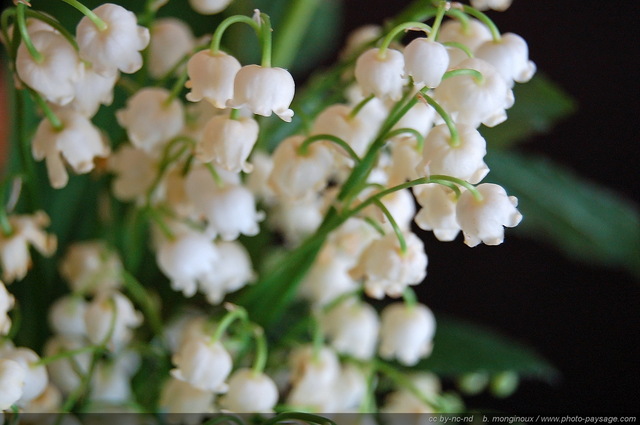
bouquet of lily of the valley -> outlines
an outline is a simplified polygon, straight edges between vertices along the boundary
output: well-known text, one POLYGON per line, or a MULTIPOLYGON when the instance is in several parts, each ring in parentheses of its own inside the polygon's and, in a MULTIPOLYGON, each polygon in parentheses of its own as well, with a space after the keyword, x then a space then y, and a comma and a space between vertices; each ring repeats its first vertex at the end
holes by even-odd
MULTIPOLYGON (((487 152, 492 136, 500 138, 521 84, 531 80, 536 70, 523 37, 500 31, 485 11, 506 9, 511 1, 416 1, 382 26, 370 25, 352 32, 334 65, 318 70, 300 86, 288 70, 312 65, 334 27, 337 3, 316 0, 250 1, 192 0, 120 2, 18 0, 2 12, 1 27, 11 95, 11 141, 0 192, 0 409, 16 415, 32 412, 117 412, 162 413, 164 420, 198 422, 212 413, 263 413, 300 412, 299 419, 314 420, 308 413, 371 412, 464 412, 464 395, 489 389, 501 397, 515 389, 519 375, 550 377, 555 371, 536 355, 482 330, 436 317, 419 295, 429 259, 421 237, 427 230, 442 242, 495 245, 503 243, 505 229, 519 225, 518 199, 498 184, 486 182, 493 153, 497 170, 518 165, 502 152, 487 152)), ((532 117, 552 121, 570 106, 545 80, 536 78, 522 95, 525 105, 518 113, 523 135, 531 129, 525 102, 543 91, 565 107, 554 116, 532 117)))

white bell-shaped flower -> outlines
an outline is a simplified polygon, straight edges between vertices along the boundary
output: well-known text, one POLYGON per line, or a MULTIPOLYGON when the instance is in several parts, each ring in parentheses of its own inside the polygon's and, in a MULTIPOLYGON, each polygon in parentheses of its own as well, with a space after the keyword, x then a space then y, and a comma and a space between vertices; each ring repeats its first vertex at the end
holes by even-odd
POLYGON ((268 179, 273 167, 273 161, 272 156, 260 150, 255 150, 251 157, 253 168, 252 172, 246 176, 245 183, 246 187, 260 200, 269 205, 275 202, 275 197, 273 192, 268 183, 268 179))
MULTIPOLYGON (((92 353, 88 352, 81 352, 72 356, 56 360, 47 364, 47 368, 51 381, 65 394, 69 394, 78 388, 81 384, 84 376, 89 370, 92 358, 92 353)), ((55 335, 46 342, 44 350, 45 357, 57 355, 61 353, 80 349, 87 346, 88 342, 84 339, 62 335, 55 335)))
POLYGON ((504 33, 498 41, 491 40, 484 43, 478 47, 474 54, 476 58, 484 60, 494 66, 510 87, 513 86, 514 82, 523 83, 527 82, 534 76, 536 69, 536 64, 529 59, 528 45, 526 41, 518 35, 513 33, 504 33))
POLYGON ((65 162, 69 164, 74 171, 79 174, 84 174, 93 170, 95 157, 108 157, 110 149, 99 129, 93 125, 89 119, 74 110, 60 110, 57 115, 64 127, 58 131, 47 118, 43 119, 37 128, 32 143, 32 153, 35 159, 39 161, 45 159, 48 174, 52 187, 57 188, 65 187, 68 181, 68 176, 65 166, 65 162))
POLYGON ((283 199, 272 208, 268 217, 269 222, 274 228, 283 233, 286 243, 290 246, 295 246, 314 232, 319 226, 324 218, 323 209, 323 203, 321 198, 309 197, 295 200, 283 199))
POLYGON ((171 286, 174 290, 182 292, 184 296, 191 297, 197 292, 198 282, 211 276, 215 275, 215 264, 219 256, 211 237, 194 231, 181 233, 173 240, 166 240, 161 243, 157 251, 157 262, 160 269, 171 281, 171 286))
POLYGON ((460 227, 457 222, 456 209, 457 201, 454 191, 447 187, 439 184, 432 183, 413 187, 413 192, 417 201, 422 206, 415 218, 415 222, 421 229, 433 231, 434 234, 439 241, 450 241, 454 240, 460 231, 460 227))
MULTIPOLYGON (((442 43, 449 42, 455 42, 466 46, 472 52, 481 44, 493 38, 489 29, 486 25, 475 19, 470 19, 464 22, 454 19, 444 21, 438 34, 438 42, 442 43)), ((450 58, 450 67, 455 67, 462 61, 468 57, 466 53, 460 49, 451 47, 448 51, 450 58)))
POLYGON ((471 0, 471 6, 477 9, 482 10, 492 9, 498 11, 503 11, 507 10, 510 6, 513 0, 471 0))
POLYGON ((177 99, 173 99, 167 104, 171 94, 168 90, 158 87, 142 88, 128 100, 125 108, 116 112, 118 123, 127 130, 127 135, 130 141, 134 146, 147 152, 158 154, 169 140, 178 135, 184 127, 185 120, 183 104, 177 99))
MULTIPOLYGON (((380 125, 373 125, 366 117, 366 111, 360 111, 356 116, 351 116, 352 109, 350 106, 342 104, 335 104, 327 107, 316 117, 311 130, 311 135, 328 134, 335 136, 343 140, 360 156, 364 155, 367 149, 374 139, 380 125)), ((344 151, 336 145, 332 145, 339 153, 344 151)))
POLYGON ((437 87, 440 83, 444 74, 447 70, 449 66, 449 55, 445 46, 440 43, 421 37, 413 40, 406 46, 403 52, 404 56, 406 74, 413 78, 414 85, 418 88, 426 87, 433 88, 437 87))
POLYGON ((235 108, 245 107, 255 114, 269 117, 273 112, 280 117, 283 121, 290 122, 294 113, 289 107, 295 94, 295 83, 293 78, 287 70, 276 67, 264 67, 252 64, 242 67, 235 76, 234 85, 234 97, 226 105, 235 108))
MULTIPOLYGON (((392 193, 382 198, 381 201, 384 206, 389 212, 401 230, 405 231, 409 230, 416 210, 414 200, 410 190, 404 189, 392 193)), ((372 219, 380 223, 385 230, 389 232, 393 232, 393 228, 390 223, 387 216, 376 205, 372 205, 364 210, 363 215, 372 219)))
POLYGON ((34 47, 43 57, 43 61, 35 61, 22 41, 18 47, 15 66, 17 74, 21 81, 41 94, 47 101, 59 105, 65 105, 72 101, 76 94, 75 82, 82 76, 82 69, 78 55, 72 45, 59 33, 45 30, 34 32, 31 36, 31 40, 34 47))
POLYGON ((292 388, 288 395, 286 403, 292 406, 298 406, 318 412, 328 412, 333 405, 333 388, 340 374, 340 364, 337 354, 331 349, 327 347, 321 347, 318 352, 314 352, 314 347, 308 346, 302 346, 293 351, 290 356, 290 362, 292 374, 291 378, 292 388))
POLYGON ((268 180, 270 186, 277 195, 291 199, 298 199, 316 194, 325 187, 333 168, 333 157, 331 149, 322 142, 316 142, 309 145, 305 156, 297 151, 304 141, 306 137, 297 135, 284 139, 277 147, 272 156, 273 160, 273 167, 268 180))
POLYGON ((378 25, 364 25, 355 29, 347 35, 347 38, 340 54, 340 58, 346 58, 350 55, 355 53, 365 45, 374 41, 382 36, 382 27, 378 25))
POLYGON ((513 92, 495 68, 483 60, 475 58, 471 58, 460 62, 459 67, 463 69, 472 69, 480 72, 484 78, 477 81, 473 75, 458 75, 443 81, 434 91, 434 97, 447 112, 451 114, 457 124, 462 124, 477 128, 481 124, 492 127, 503 122, 507 119, 506 110, 513 106, 514 100, 513 92))
MULTIPOLYGON (((437 412, 436 407, 426 404, 423 399, 419 398, 411 391, 407 388, 401 388, 388 395, 381 409, 382 413, 413 413, 432 414, 437 412)), ((441 388, 440 382, 437 376, 433 374, 424 372, 420 372, 415 374, 410 375, 409 378, 414 387, 425 397, 439 395, 441 388)))
POLYGON ((15 301, 13 295, 9 293, 2 281, 0 281, 0 335, 7 335, 11 328, 11 320, 7 313, 13 308, 15 301))
POLYGON ((82 296, 67 295, 58 299, 51 305, 48 316, 50 326, 55 333, 71 337, 80 338, 87 336, 84 318, 88 303, 82 296))
POLYGON ((477 186, 476 190, 482 195, 482 200, 477 200, 470 191, 463 192, 458 201, 456 210, 457 220, 465 237, 465 244, 471 247, 476 246, 482 242, 487 245, 500 245, 504 239, 504 227, 515 227, 523 217, 517 209, 517 198, 513 196, 508 196, 504 188, 496 184, 486 183, 477 186))
POLYGON ((51 235, 44 232, 43 228, 50 224, 50 220, 47 214, 43 211, 38 211, 31 215, 11 215, 8 219, 13 232, 10 236, 6 236, 0 233, 0 264, 2 267, 2 278, 5 282, 10 283, 14 281, 23 279, 32 263, 29 251, 30 245, 43 255, 48 257, 54 253, 57 247, 57 239, 55 235, 51 235))
POLYGON ((115 174, 111 187, 113 194, 118 200, 125 201, 132 201, 143 197, 151 187, 156 178, 159 162, 145 151, 128 144, 122 144, 108 159, 107 166, 110 171, 115 174))
POLYGON ((210 15, 218 13, 223 11, 234 0, 189 0, 190 6, 197 12, 204 15, 210 15))
POLYGON ((195 45, 195 38, 189 25, 180 19, 172 18, 159 18, 154 21, 150 29, 150 39, 147 62, 150 76, 157 79, 162 77, 168 72, 188 54, 192 50, 195 45))
POLYGON ((268 413, 273 412, 273 409, 277 402, 279 397, 277 386, 269 376, 263 373, 255 373, 252 369, 243 368, 235 371, 230 377, 228 381, 228 390, 226 394, 220 398, 220 404, 221 408, 235 413, 268 413))
POLYGON ((320 316, 320 321, 323 331, 329 339, 332 345, 339 353, 346 354, 360 360, 368 360, 372 358, 375 353, 377 342, 380 324, 377 313, 373 307, 368 304, 360 302, 349 302, 345 301, 320 316))
POLYGON ((202 419, 205 414, 213 412, 213 404, 215 397, 215 393, 199 389, 184 381, 172 377, 166 381, 162 388, 158 405, 160 411, 167 413, 167 421, 172 424, 181 424, 194 425, 202 423, 202 419))
POLYGON ((247 251, 242 244, 236 241, 221 241, 215 244, 218 257, 214 265, 214 271, 211 275, 203 277, 199 282, 200 291, 205 294, 208 302, 212 304, 219 304, 227 293, 235 292, 243 287, 255 278, 255 274, 252 267, 251 260, 247 251))
MULTIPOLYGON (((21 407, 25 406, 32 400, 38 397, 46 389, 48 382, 48 376, 47 371, 44 365, 36 365, 41 359, 34 351, 29 348, 23 347, 17 347, 3 354, 2 358, 12 360, 20 365, 24 372, 24 382, 21 397, 14 403, 21 407)), ((13 365, 9 364, 10 370, 7 374, 17 380, 19 374, 13 365)), ((4 390, 4 386, 0 386, 0 393, 4 390)))
POLYGON ((406 242, 407 250, 403 254, 396 234, 392 232, 379 239, 372 242, 361 255, 358 264, 349 272, 354 279, 364 278, 365 291, 371 298, 382 299, 386 295, 394 298, 401 296, 407 286, 419 284, 426 276, 427 256, 424 251, 424 244, 415 234, 405 231, 403 234, 406 242))
POLYGON ((93 117, 97 112, 101 105, 110 105, 113 100, 113 89, 119 77, 119 72, 114 72, 100 73, 96 72, 90 64, 85 62, 81 62, 82 70, 80 77, 74 83, 76 94, 73 100, 66 106, 89 118, 93 117))
POLYGON ((85 60, 91 62, 96 71, 102 73, 107 72, 113 72, 118 69, 125 73, 134 73, 142 67, 143 59, 140 52, 146 48, 150 39, 149 29, 137 25, 137 18, 135 14, 118 5, 106 2, 92 11, 106 24, 106 28, 100 29, 86 16, 81 19, 76 28, 76 38, 78 43, 80 56, 85 60))
POLYGON ((223 393, 228 389, 225 383, 233 367, 231 356, 219 341, 211 342, 210 339, 200 338, 191 338, 183 343, 178 352, 172 356, 172 362, 177 367, 171 370, 171 375, 176 378, 189 383, 191 385, 202 390, 223 393))
POLYGON ((209 49, 205 49, 194 54, 189 60, 187 64, 187 71, 190 79, 186 82, 186 87, 192 90, 185 96, 189 101, 196 102, 205 99, 217 108, 226 108, 227 102, 233 98, 234 90, 234 80, 238 72, 242 66, 236 58, 221 51, 214 53, 209 49))
POLYGON ((117 354, 119 355, 113 360, 108 360, 98 363, 92 378, 90 391, 92 401, 113 404, 123 404, 131 400, 132 395, 131 382, 131 377, 138 369, 140 362, 139 356, 132 351, 125 351, 117 354))
POLYGON ((315 261, 308 273, 304 277, 300 286, 300 291, 301 295, 308 299, 315 305, 321 306, 325 305, 341 295, 356 290, 359 286, 349 273, 350 268, 352 267, 355 260, 338 255, 334 246, 325 246, 315 261))
POLYGON ((136 311, 132 303, 129 299, 119 292, 113 291, 104 291, 97 294, 90 303, 85 313, 85 322, 88 338, 95 344, 103 344, 108 337, 107 343, 113 351, 117 351, 128 343, 132 337, 132 330, 141 325, 143 319, 141 313, 136 311))
MULTIPOLYGON (((362 405, 368 392, 369 385, 369 381, 368 377, 361 368, 351 362, 343 365, 330 393, 332 396, 332 404, 331 408, 325 411, 340 413, 358 413, 362 411, 359 409, 362 405)), ((361 423, 356 419, 356 423, 361 423)))
POLYGON ((436 324, 434 315, 426 306, 419 304, 409 306, 401 302, 388 305, 381 311, 381 324, 379 354, 383 359, 397 359, 402 365, 413 366, 422 358, 428 356, 432 349, 432 340, 435 334, 436 324))
POLYGON ((229 171, 237 173, 241 171, 252 172, 252 165, 247 160, 258 138, 259 126, 255 119, 249 117, 245 118, 233 119, 225 115, 217 115, 210 119, 206 125, 202 137, 197 146, 195 154, 197 158, 203 162, 212 162, 229 171))
POLYGON ((118 254, 106 246, 104 242, 96 240, 77 242, 69 246, 60 264, 60 274, 66 280, 73 292, 87 294, 95 294, 101 290, 116 289, 121 286, 123 266, 118 254))
POLYGON ((433 128, 425 139, 422 160, 417 167, 418 174, 422 176, 439 175, 445 175, 455 177, 475 184, 481 181, 490 170, 483 159, 486 154, 486 141, 474 127, 462 124, 455 125, 458 131, 458 144, 453 147, 451 143, 452 139, 449 129, 444 123, 433 128))
POLYGON ((364 96, 373 95, 384 100, 389 99, 393 101, 399 100, 402 96, 402 89, 406 82, 404 75, 404 56, 399 50, 387 48, 381 58, 378 48, 374 48, 366 51, 358 57, 355 67, 355 78, 364 96))
POLYGON ((6 358, 0 358, 0 412, 8 409, 21 399, 24 390, 27 372, 22 364, 14 360, 6 358))

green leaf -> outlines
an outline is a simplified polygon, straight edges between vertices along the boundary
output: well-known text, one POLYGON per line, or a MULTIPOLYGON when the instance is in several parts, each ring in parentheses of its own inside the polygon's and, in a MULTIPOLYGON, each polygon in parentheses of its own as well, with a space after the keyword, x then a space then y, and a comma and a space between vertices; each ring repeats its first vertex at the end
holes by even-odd
POLYGON ((498 126, 490 128, 482 127, 481 132, 491 147, 496 148, 503 148, 525 140, 533 134, 549 131, 556 122, 562 118, 569 115, 575 111, 575 102, 557 86, 539 72, 532 80, 525 84, 516 84, 513 90, 515 98, 515 105, 507 111, 509 119, 498 126))
POLYGON ((490 179, 504 186, 510 194, 517 197, 524 220, 516 229, 532 237, 550 241, 571 258, 597 264, 625 268, 636 276, 640 276, 640 212, 636 206, 607 189, 580 178, 569 171, 545 158, 519 155, 515 153, 496 151, 487 155, 487 162, 491 170, 490 179))
POLYGON ((448 377, 455 377, 465 374, 479 372, 494 374, 508 371, 516 373, 523 377, 533 378, 551 382, 558 378, 558 371, 549 363, 532 349, 484 327, 456 319, 438 317, 438 324, 434 342, 434 350, 430 357, 420 362, 416 368, 430 371, 448 377))

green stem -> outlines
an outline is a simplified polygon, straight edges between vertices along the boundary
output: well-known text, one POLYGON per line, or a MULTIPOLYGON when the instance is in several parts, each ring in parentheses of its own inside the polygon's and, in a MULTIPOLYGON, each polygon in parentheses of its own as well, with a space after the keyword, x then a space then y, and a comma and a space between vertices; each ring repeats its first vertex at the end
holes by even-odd
POLYGON ((64 127, 62 122, 49 106, 40 93, 29 87, 28 86, 27 90, 43 112, 53 128, 57 131, 61 131, 64 127))
POLYGON ((228 28, 230 26, 235 23, 244 23, 249 25, 255 30, 256 34, 260 34, 261 29, 259 24, 251 18, 247 16, 241 15, 235 15, 227 18, 220 23, 217 27, 212 37, 210 45, 210 50, 212 55, 216 55, 219 53, 220 49, 221 40, 224 33, 228 28))
POLYGON ((160 314, 143 285, 130 273, 123 270, 122 275, 125 288, 132 298, 140 307, 147 319, 150 327, 155 335, 162 336, 163 332, 162 322, 160 314))
POLYGON ((35 366, 47 365, 54 362, 88 352, 95 352, 103 347, 99 346, 91 345, 93 346, 88 346, 77 349, 71 350, 66 351, 42 358, 38 361, 32 365, 35 366))
POLYGON ((26 186, 31 210, 41 209, 41 199, 38 195, 39 189, 39 184, 35 167, 31 152, 31 143, 25 127, 26 115, 25 95, 24 91, 14 89, 15 103, 15 115, 14 119, 15 125, 15 137, 18 141, 20 157, 22 169, 26 175, 26 186))
POLYGON ((415 293, 413 289, 409 287, 407 287, 403 292, 402 296, 405 304, 409 309, 413 309, 417 304, 417 298, 415 293))
POLYGON ((474 56, 473 52, 469 49, 470 48, 462 43, 461 43, 453 41, 452 41, 441 43, 444 45, 450 47, 456 48, 461 50, 470 58, 474 57, 474 56))
POLYGON ((308 149, 311 144, 320 141, 329 141, 334 143, 344 149, 347 153, 356 163, 360 163, 360 158, 347 142, 343 140, 336 136, 328 134, 319 134, 317 135, 311 136, 304 140, 302 144, 298 147, 297 152, 300 156, 304 156, 308 155, 308 149))
POLYGON ((364 219, 366 223, 370 225, 372 227, 382 236, 386 234, 380 223, 379 223, 370 217, 365 217, 364 219))
POLYGON ((83 14, 92 21, 99 31, 105 31, 108 27, 107 23, 100 18, 91 10, 83 4, 76 0, 60 0, 70 5, 75 8, 83 14))
POLYGON ((45 59, 41 52, 38 51, 33 44, 27 29, 26 17, 25 16, 27 5, 21 2, 17 4, 16 23, 18 27, 20 32, 21 38, 30 55, 36 63, 41 64, 45 59))
POLYGON ((241 113, 240 115, 241 110, 232 108, 230 113, 229 115, 229 119, 235 120, 239 120, 241 117, 241 113))
POLYGON ((223 188, 225 185, 225 183, 215 168, 211 163, 205 163, 204 165, 210 173, 218 188, 223 188))
POLYGON ((76 51, 80 50, 79 49, 77 42, 74 36, 59 22, 53 18, 41 12, 35 10, 27 9, 26 12, 26 16, 37 19, 49 25, 59 32, 63 36, 66 38, 76 51))
MULTIPOLYGON (((9 221, 4 205, 0 205, 0 226, 2 234, 4 238, 8 238, 12 236, 14 232, 14 230, 9 221)), ((4 203, 4 196, 0 201, 4 203)))
POLYGON ((407 245, 403 233, 392 214, 380 200, 375 200, 374 203, 383 213, 387 218, 395 233, 399 243, 400 249, 402 254, 406 254, 407 250, 407 245))
POLYGON ((481 84, 484 82, 484 78, 483 74, 479 71, 474 69, 460 68, 462 69, 453 69, 446 72, 443 76, 443 80, 446 79, 458 76, 471 76, 477 84, 481 84))
POLYGON ((268 350, 267 343, 263 328, 257 325, 256 324, 253 328, 256 346, 256 355, 252 369, 253 374, 257 376, 257 375, 262 374, 266 366, 268 355, 268 350))
POLYGON ((428 34, 433 30, 429 25, 419 22, 412 21, 410 22, 406 22, 396 26, 390 31, 387 34, 383 39, 379 48, 377 55, 379 59, 384 59, 386 56, 386 51, 390 45, 399 33, 409 30, 422 31, 426 32, 428 34))
POLYGON ((448 142, 451 147, 458 147, 460 144, 460 140, 458 131, 454 121, 451 117, 438 102, 434 99, 426 94, 427 93, 421 91, 421 97, 431 106, 435 109, 437 113, 441 116, 448 128, 451 136, 448 142))
POLYGON ((272 62, 278 66, 284 68, 288 68, 293 64, 305 35, 309 31, 309 26, 319 5, 321 4, 321 0, 292 0, 282 21, 278 27, 278 31, 275 35, 272 62))
POLYGON ((456 19, 460 22, 462 29, 463 34, 468 34, 470 18, 460 10, 455 8, 450 8, 446 13, 446 15, 456 19))
POLYGON ((438 400, 427 396, 404 374, 385 362, 379 360, 375 360, 374 365, 375 369, 390 378, 398 387, 407 389, 422 402, 429 406, 433 407, 437 410, 440 410, 440 404, 438 400))
POLYGON ((492 35, 493 41, 497 42, 501 40, 501 35, 499 30, 495 23, 484 13, 474 8, 467 5, 462 5, 463 11, 467 14, 472 16, 476 18, 488 27, 492 35))
POLYGON ((217 326, 212 337, 211 344, 215 343, 221 339, 224 333, 227 329, 234 321, 239 319, 246 322, 248 321, 248 315, 246 310, 240 306, 229 303, 225 303, 225 307, 228 311, 217 326))
POLYGON ((186 69, 184 71, 176 81, 174 84, 168 97, 164 101, 162 106, 167 107, 176 99, 183 89, 188 78, 188 73, 186 69))
POLYGON ((175 241, 176 237, 172 231, 161 216, 158 211, 150 207, 146 209, 146 212, 153 221, 157 224, 159 229, 165 238, 171 241, 175 241))
POLYGON ((272 59, 272 29, 270 19, 268 15, 264 13, 261 13, 260 16, 261 23, 260 28, 260 37, 262 45, 262 49, 261 66, 266 68, 271 67, 272 59))
POLYGON ((444 16, 449 4, 447 1, 439 1, 438 7, 435 19, 432 27, 432 31, 430 32, 428 37, 428 41, 436 41, 439 30, 444 16))
POLYGON ((359 102, 351 111, 348 115, 349 119, 353 119, 364 107, 371 100, 376 96, 373 94, 371 94, 359 102))
POLYGON ((390 132, 386 135, 386 139, 392 139, 397 136, 401 134, 408 133, 412 135, 416 138, 416 149, 418 153, 422 152, 424 144, 424 137, 421 133, 414 129, 410 128, 400 128, 390 132))

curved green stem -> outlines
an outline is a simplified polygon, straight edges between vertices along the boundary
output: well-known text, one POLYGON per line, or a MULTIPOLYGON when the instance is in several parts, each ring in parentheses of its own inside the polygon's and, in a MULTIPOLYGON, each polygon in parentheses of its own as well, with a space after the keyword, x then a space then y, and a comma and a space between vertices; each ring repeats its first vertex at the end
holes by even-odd
POLYGON ((271 67, 272 55, 272 29, 270 19, 268 15, 264 13, 260 13, 260 36, 262 47, 261 66, 266 68, 271 67))
POLYGON ((255 341, 256 345, 256 355, 252 369, 253 374, 256 375, 262 374, 266 366, 268 355, 268 350, 267 343, 263 328, 257 325, 253 327, 255 341))
POLYGON ((74 7, 92 21, 99 31, 103 31, 107 29, 108 26, 107 23, 100 18, 91 10, 79 1, 75 0, 60 0, 74 7))
POLYGON ((474 56, 473 52, 469 49, 469 47, 462 43, 453 41, 448 41, 448 42, 441 43, 446 46, 456 48, 461 50, 465 53, 467 57, 471 58, 475 57, 474 56))
POLYGON ((57 131, 61 131, 64 127, 62 122, 49 106, 40 93, 29 87, 27 87, 27 90, 43 112, 53 128, 57 131))
POLYGON ((477 84, 482 84, 484 81, 484 77, 482 73, 478 70, 465 68, 459 69, 453 69, 446 72, 443 76, 443 80, 454 77, 459 76, 467 75, 472 77, 477 84))
POLYGON ((456 19, 460 22, 462 28, 462 32, 466 34, 468 34, 470 18, 460 10, 455 8, 450 8, 447 12, 446 10, 446 15, 456 19))
POLYGON ((344 149, 347 153, 356 163, 360 163, 360 159, 357 154, 347 142, 336 136, 328 134, 320 134, 311 136, 304 140, 302 144, 298 147, 297 152, 300 156, 304 156, 308 155, 308 149, 311 144, 315 142, 322 141, 329 141, 334 143, 344 149))
MULTIPOLYGON (((2 234, 6 238, 12 237, 14 230, 9 221, 4 205, 0 205, 0 227, 2 234)), ((1 201, 4 202, 3 196, 1 201)))
POLYGON ((472 16, 476 18, 488 27, 492 35, 493 41, 497 42, 501 40, 501 35, 499 30, 495 23, 484 13, 474 8, 467 5, 463 5, 463 11, 467 14, 472 16))
POLYGON ((218 188, 223 188, 225 185, 225 183, 215 168, 211 163, 205 163, 204 165, 210 173, 218 188))
POLYGON ((448 1, 440 1, 438 5, 437 13, 436 14, 432 28, 432 30, 429 34, 428 39, 430 41, 436 41, 442 21, 446 11, 449 7, 448 1))
POLYGON ((349 119, 353 119, 364 107, 371 100, 376 96, 374 94, 370 94, 370 95, 366 97, 357 104, 351 111, 348 115, 349 119))
POLYGON ((383 236, 386 234, 384 230, 380 224, 372 218, 370 217, 365 217, 364 219, 366 223, 370 225, 375 230, 376 230, 379 235, 383 236))
POLYGON ((38 51, 33 44, 27 29, 26 17, 25 17, 27 5, 21 2, 17 4, 16 23, 19 29, 22 41, 27 49, 30 55, 36 63, 41 64, 45 59, 41 52, 38 51))
POLYGON ((179 77, 174 84, 168 97, 164 101, 162 106, 167 107, 176 99, 183 89, 188 78, 188 74, 186 68, 179 77))
POLYGON ((403 233, 392 214, 380 200, 376 199, 373 203, 380 209, 387 218, 395 233, 398 240, 401 252, 404 255, 407 251, 407 246, 405 238, 403 233))
POLYGON ((386 139, 391 139, 401 134, 408 133, 412 135, 416 138, 416 149, 418 153, 422 152, 424 144, 424 137, 421 133, 414 129, 410 128, 400 128, 390 132, 386 134, 386 139))
POLYGON ((436 409, 436 411, 440 410, 441 403, 436 399, 429 397, 420 390, 407 376, 390 365, 377 359, 374 363, 375 369, 390 378, 398 387, 407 389, 423 403, 436 409))
POLYGON ((456 147, 460 145, 460 140, 458 131, 455 123, 450 116, 439 103, 436 102, 432 97, 428 96, 425 92, 421 91, 421 98, 425 101, 436 110, 437 113, 441 116, 448 128, 451 136, 448 144, 452 147, 456 147))
POLYGON ((146 214, 157 224, 159 229, 165 238, 172 241, 176 240, 176 237, 172 231, 161 216, 160 216, 159 212, 153 208, 149 207, 146 210, 146 214))
POLYGON ((35 366, 47 365, 54 362, 88 352, 94 352, 103 348, 100 346, 93 345, 71 350, 65 351, 52 355, 42 358, 38 361, 32 365, 35 366))
POLYGON ((256 34, 260 34, 261 29, 259 24, 251 18, 247 16, 241 15, 235 15, 227 18, 220 23, 217 27, 212 37, 210 45, 210 50, 213 55, 217 55, 220 50, 220 46, 222 37, 224 33, 228 28, 230 26, 235 23, 244 23, 249 25, 255 30, 256 34))
POLYGON ((379 48, 378 53, 378 58, 383 59, 386 57, 386 51, 396 36, 400 33, 408 30, 423 31, 427 33, 427 34, 431 33, 432 29, 429 25, 419 22, 411 21, 413 22, 406 22, 396 26, 390 31, 387 34, 383 39, 379 48))
POLYGON ((162 336, 164 332, 163 331, 161 316, 143 285, 130 273, 123 270, 122 275, 125 288, 132 298, 140 307, 147 319, 150 327, 155 335, 162 336))
POLYGON ((217 326, 212 337, 211 343, 214 343, 220 340, 227 329, 234 321, 239 319, 243 321, 248 322, 248 316, 247 312, 243 307, 230 303, 226 303, 225 307, 228 311, 217 326))

